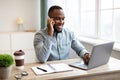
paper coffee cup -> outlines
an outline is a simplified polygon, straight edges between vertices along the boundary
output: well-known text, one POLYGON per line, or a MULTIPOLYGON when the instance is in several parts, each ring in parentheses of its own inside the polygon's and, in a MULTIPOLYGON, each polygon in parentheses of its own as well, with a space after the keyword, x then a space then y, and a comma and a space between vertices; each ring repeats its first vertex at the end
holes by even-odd
POLYGON ((20 51, 17 51, 14 53, 16 66, 17 69, 24 69, 24 58, 25 54, 22 50, 18 50, 20 51))

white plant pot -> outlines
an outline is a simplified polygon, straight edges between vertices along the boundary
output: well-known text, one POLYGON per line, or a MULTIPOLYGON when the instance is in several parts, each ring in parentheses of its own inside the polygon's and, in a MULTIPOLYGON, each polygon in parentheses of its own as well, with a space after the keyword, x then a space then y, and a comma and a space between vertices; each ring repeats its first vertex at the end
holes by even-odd
POLYGON ((8 80, 8 79, 10 76, 12 68, 12 66, 8 67, 0 67, 0 80, 8 80))

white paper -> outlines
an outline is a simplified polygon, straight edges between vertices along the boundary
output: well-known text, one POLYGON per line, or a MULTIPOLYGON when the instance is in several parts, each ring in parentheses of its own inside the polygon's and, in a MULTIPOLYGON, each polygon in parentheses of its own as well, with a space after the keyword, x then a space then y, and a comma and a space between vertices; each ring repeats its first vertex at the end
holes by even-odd
POLYGON ((48 64, 37 66, 32 67, 32 69, 36 75, 40 75, 45 74, 57 72, 68 71, 73 70, 71 67, 64 63, 57 63, 55 64, 48 64), (41 70, 36 67, 42 68, 43 69, 48 71, 46 72, 41 70))

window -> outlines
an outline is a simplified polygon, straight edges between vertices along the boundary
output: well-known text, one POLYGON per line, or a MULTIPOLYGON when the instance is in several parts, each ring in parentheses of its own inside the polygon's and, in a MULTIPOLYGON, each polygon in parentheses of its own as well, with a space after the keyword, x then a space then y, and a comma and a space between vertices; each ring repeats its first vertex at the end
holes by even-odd
POLYGON ((81 21, 78 23, 82 24, 80 26, 80 33, 79 31, 80 35, 87 36, 96 37, 96 32, 97 34, 96 29, 96 17, 97 19, 96 14, 96 9, 95 0, 81 0, 80 5, 80 14, 81 12, 80 17, 81 21))
POLYGON ((59 5, 64 8, 65 14, 65 23, 64 27, 67 27, 73 31, 76 35, 81 36, 92 38, 94 38, 106 40, 110 40, 118 42, 120 42, 120 24, 120 0, 48 0, 48 8, 52 5, 59 5))

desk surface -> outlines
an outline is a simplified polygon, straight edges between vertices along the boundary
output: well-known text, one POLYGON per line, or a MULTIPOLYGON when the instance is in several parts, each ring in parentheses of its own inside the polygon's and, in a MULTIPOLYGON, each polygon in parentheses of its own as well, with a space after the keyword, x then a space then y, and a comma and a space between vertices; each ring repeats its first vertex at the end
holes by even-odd
MULTIPOLYGON (((25 64, 25 69, 23 69, 29 73, 29 75, 27 76, 22 77, 22 80, 46 80, 50 79, 54 80, 52 79, 57 80, 63 80, 61 79, 65 80, 69 79, 67 80, 75 80, 73 79, 77 80, 76 78, 86 77, 88 76, 99 75, 103 74, 103 75, 112 73, 119 72, 120 74, 120 60, 118 60, 114 58, 110 58, 109 62, 106 64, 93 69, 87 70, 87 71, 79 69, 73 67, 73 71, 64 72, 56 73, 47 74, 38 76, 37 77, 31 69, 31 67, 41 65, 43 64, 37 63, 33 63, 25 64)), ((56 61, 49 61, 46 63, 67 63, 67 64, 75 62, 82 60, 77 58, 75 59, 71 59, 56 61)), ((15 67, 13 67, 12 73, 10 79, 11 80, 15 80, 14 75, 15 77, 15 74, 19 73, 19 70, 15 69, 15 67)))

